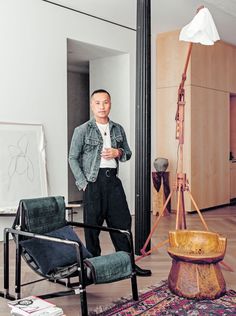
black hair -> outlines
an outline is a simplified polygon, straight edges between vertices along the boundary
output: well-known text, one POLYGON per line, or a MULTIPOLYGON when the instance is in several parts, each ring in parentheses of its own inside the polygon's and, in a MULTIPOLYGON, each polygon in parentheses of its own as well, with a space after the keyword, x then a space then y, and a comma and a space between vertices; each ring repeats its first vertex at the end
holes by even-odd
POLYGON ((98 93, 106 93, 109 97, 111 99, 110 93, 106 90, 104 89, 96 89, 98 90, 94 90, 91 95, 92 98, 93 96, 94 95, 98 93))

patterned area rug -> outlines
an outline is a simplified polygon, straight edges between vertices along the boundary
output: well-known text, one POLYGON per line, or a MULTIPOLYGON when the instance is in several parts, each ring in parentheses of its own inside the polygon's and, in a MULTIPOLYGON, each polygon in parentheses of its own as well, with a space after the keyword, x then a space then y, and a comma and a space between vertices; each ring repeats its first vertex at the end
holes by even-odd
POLYGON ((236 315, 236 291, 230 290, 223 296, 218 299, 212 300, 196 300, 179 297, 170 292, 166 282, 158 286, 153 286, 139 295, 139 300, 137 303, 131 299, 122 299, 114 305, 114 306, 102 311, 96 311, 89 314, 90 315, 110 316, 113 315, 119 316, 142 315, 148 316, 163 315, 178 315, 185 316, 189 315, 194 316, 208 316, 219 315, 223 316, 230 315, 236 315))

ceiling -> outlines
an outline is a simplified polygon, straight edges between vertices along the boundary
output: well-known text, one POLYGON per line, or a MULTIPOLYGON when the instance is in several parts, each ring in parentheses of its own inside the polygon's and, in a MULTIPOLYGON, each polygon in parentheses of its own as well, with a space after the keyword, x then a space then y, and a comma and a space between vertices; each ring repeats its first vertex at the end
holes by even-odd
MULTIPOLYGON (((209 9, 213 17, 221 39, 229 43, 236 45, 236 37, 235 33, 236 23, 236 0, 206 0, 202 1, 196 0, 151 0, 151 28, 152 38, 155 39, 157 34, 173 30, 180 29, 191 21, 195 14, 198 6, 203 5, 209 9)), ((137 0, 101 0, 97 1, 91 0, 51 0, 51 1, 66 7, 95 16, 129 27, 136 30, 136 8, 137 0)), ((69 49, 68 60, 69 64, 85 66, 86 62, 90 59, 109 56, 119 53, 103 48, 96 47, 89 45, 74 41, 67 44, 69 49)))
POLYGON ((122 54, 120 53, 122 52, 118 51, 98 46, 89 44, 74 40, 68 38, 67 43, 67 50, 68 66, 68 70, 71 71, 83 73, 89 73, 89 61, 95 59, 118 55, 122 54))

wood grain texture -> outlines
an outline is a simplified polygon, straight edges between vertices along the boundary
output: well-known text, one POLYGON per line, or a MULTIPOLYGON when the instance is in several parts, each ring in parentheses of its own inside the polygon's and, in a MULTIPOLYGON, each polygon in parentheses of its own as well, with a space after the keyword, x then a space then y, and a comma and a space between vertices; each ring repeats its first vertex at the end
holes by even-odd
MULTIPOLYGON (((158 193, 154 186, 152 183, 152 211, 153 215, 158 215, 162 210, 166 200, 164 192, 163 184, 162 184, 158 193)), ((166 207, 163 213, 163 216, 168 216, 169 214, 168 210, 166 207)))
POLYGON ((220 268, 219 263, 203 264, 197 264, 173 259, 170 273, 168 277, 168 284, 171 291, 180 296, 195 299, 215 299, 225 294, 226 290, 226 286, 224 278, 220 268))
POLYGON ((220 91, 193 86, 191 96, 191 175, 190 180, 192 192, 199 208, 206 208, 229 203, 230 198, 229 165, 229 97, 228 93, 220 91))
MULTIPOLYGON (((168 87, 178 86, 179 82, 180 82, 183 71, 188 50, 189 44, 185 42, 181 42, 178 40, 179 34, 179 30, 171 32, 163 33, 158 36, 157 47, 157 53, 156 57, 157 63, 157 88, 161 88, 168 87)), ((190 67, 188 68, 186 84, 187 86, 190 82, 190 67)))
POLYGON ((230 150, 234 158, 236 158, 236 96, 232 96, 231 94, 230 101, 230 150))
POLYGON ((230 162, 230 197, 231 199, 235 199, 236 197, 236 163, 230 162))

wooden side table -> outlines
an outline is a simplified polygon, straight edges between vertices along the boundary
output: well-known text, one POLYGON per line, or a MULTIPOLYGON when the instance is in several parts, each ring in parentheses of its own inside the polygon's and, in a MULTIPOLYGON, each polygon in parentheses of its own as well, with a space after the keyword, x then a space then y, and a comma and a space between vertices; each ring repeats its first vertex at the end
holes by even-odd
MULTIPOLYGON (((152 191, 152 198, 153 196, 152 203, 152 207, 153 215, 157 215, 162 209, 167 198, 170 192, 169 183, 169 172, 152 172, 152 178, 153 182, 152 191)), ((165 210, 164 211, 163 216, 169 215, 171 211, 171 201, 169 201, 165 210)))
POLYGON ((81 207, 83 204, 83 202, 81 201, 77 201, 75 202, 70 202, 66 204, 66 208, 68 212, 67 214, 69 218, 70 215, 70 221, 73 221, 74 217, 73 219, 73 213, 76 211, 73 209, 81 207))

